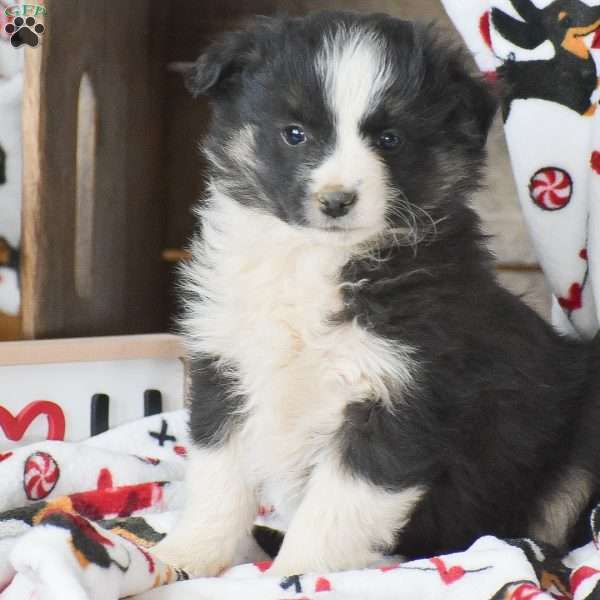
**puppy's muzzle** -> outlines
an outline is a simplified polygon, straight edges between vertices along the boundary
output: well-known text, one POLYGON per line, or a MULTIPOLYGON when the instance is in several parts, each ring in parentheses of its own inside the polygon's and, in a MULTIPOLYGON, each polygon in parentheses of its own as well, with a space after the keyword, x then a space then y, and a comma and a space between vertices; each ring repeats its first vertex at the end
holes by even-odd
POLYGON ((326 215, 333 218, 338 218, 347 214, 358 199, 357 192, 340 190, 320 191, 316 195, 320 210, 326 215))

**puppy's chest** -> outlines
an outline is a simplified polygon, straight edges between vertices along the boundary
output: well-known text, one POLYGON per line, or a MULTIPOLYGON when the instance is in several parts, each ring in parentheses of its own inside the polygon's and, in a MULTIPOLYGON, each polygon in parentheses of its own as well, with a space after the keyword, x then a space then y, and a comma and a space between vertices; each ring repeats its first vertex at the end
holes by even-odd
POLYGON ((333 318, 343 307, 339 272, 348 259, 348 250, 303 244, 288 247, 284 244, 270 245, 268 241, 255 240, 253 244, 245 244, 208 258, 211 268, 204 280, 205 294, 210 300, 202 309, 206 326, 202 327, 206 350, 225 359, 235 369, 253 426, 263 434, 276 431, 282 436, 313 438, 336 430, 347 402, 367 396, 373 379, 378 377, 378 361, 389 362, 388 350, 370 334, 352 322, 338 322, 333 318))
POLYGON ((344 410, 350 402, 374 399, 389 400, 389 388, 407 376, 407 352, 395 343, 376 336, 352 321, 339 322, 334 317, 343 307, 340 272, 350 257, 349 249, 311 243, 296 232, 280 225, 259 228, 223 227, 224 219, 220 219, 218 227, 205 227, 206 236, 193 277, 203 301, 194 309, 194 325, 197 350, 220 358, 228 365, 244 404, 244 425, 241 433, 247 459, 262 480, 288 478, 294 487, 322 452, 330 449, 344 418, 344 410))
POLYGON ((264 393, 268 389, 286 384, 304 387, 319 374, 331 373, 337 368, 339 359, 335 341, 346 324, 333 324, 332 317, 344 307, 337 277, 344 260, 327 249, 298 248, 282 254, 266 244, 262 247, 239 249, 235 256, 230 256, 216 264, 209 286, 214 286, 210 295, 219 301, 211 305, 213 328, 208 343, 215 346, 215 352, 229 361, 235 366, 243 386, 253 396, 264 393))

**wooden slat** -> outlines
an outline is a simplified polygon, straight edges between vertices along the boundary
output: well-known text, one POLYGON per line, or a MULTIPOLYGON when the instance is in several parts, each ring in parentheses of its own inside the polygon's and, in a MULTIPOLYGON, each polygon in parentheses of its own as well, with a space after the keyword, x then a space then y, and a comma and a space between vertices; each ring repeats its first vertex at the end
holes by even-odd
POLYGON ((10 316, 0 312, 0 342, 2 342, 21 339, 22 336, 21 331, 21 320, 20 316, 10 316))
POLYGON ((167 334, 157 334, 153 335, 112 336, 102 337, 8 342, 0 344, 0 366, 23 364, 33 364, 141 359, 175 359, 182 358, 185 354, 182 339, 176 336, 167 334))
POLYGON ((496 266, 498 271, 504 272, 521 273, 541 273, 542 271, 541 267, 537 264, 515 263, 501 263, 496 266))
POLYGON ((27 49, 23 128, 24 135, 23 262, 23 329, 27 338, 157 331, 166 328, 166 268, 159 255, 163 244, 165 215, 162 128, 163 89, 164 83, 162 35, 166 28, 155 29, 153 25, 165 9, 158 3, 133 0, 118 5, 94 0, 47 0, 46 34, 40 48, 27 49), (97 99, 97 125, 91 261, 93 290, 88 299, 79 297, 74 286, 75 242, 76 155, 78 91, 83 72, 88 74, 97 99))

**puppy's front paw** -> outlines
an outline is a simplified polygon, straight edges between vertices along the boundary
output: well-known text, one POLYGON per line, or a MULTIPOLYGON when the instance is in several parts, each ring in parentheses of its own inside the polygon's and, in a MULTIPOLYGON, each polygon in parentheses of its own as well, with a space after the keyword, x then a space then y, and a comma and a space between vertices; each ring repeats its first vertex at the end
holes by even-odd
POLYGON ((295 575, 303 575, 306 571, 303 569, 285 565, 277 565, 273 564, 266 572, 266 575, 268 575, 281 578, 294 576, 295 575))
POLYGON ((314 565, 310 564, 305 560, 298 557, 297 559, 281 557, 275 559, 271 567, 267 571, 267 575, 270 575, 278 577, 287 577, 295 575, 302 575, 308 573, 325 572, 325 569, 319 569, 314 565))
POLYGON ((185 571, 191 577, 211 577, 219 575, 229 566, 228 561, 217 555, 214 548, 204 548, 196 541, 179 537, 168 536, 164 541, 149 549, 150 553, 164 563, 174 568, 185 571))

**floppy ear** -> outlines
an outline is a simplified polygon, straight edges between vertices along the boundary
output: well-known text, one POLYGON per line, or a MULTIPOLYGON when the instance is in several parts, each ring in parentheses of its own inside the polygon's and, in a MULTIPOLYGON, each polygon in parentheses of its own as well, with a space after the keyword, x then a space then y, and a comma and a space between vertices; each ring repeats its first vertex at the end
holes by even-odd
POLYGON ((426 93, 430 94, 434 103, 439 107, 439 115, 444 123, 444 127, 451 131, 470 148, 476 151, 484 146, 498 105, 497 90, 479 74, 472 74, 470 67, 473 61, 467 51, 436 26, 431 24, 416 28, 416 36, 425 58, 425 67, 423 75, 423 86, 426 93))
POLYGON ((195 97, 202 95, 211 95, 226 87, 231 83, 251 64, 258 60, 257 36, 255 31, 240 31, 227 33, 218 41, 209 46, 186 75, 186 86, 195 97))
POLYGON ((440 95, 442 103, 446 104, 450 109, 445 118, 447 126, 472 149, 476 151, 481 150, 484 146, 498 106, 497 86, 488 82, 478 73, 473 75, 468 65, 470 61, 466 52, 463 48, 448 46, 436 68, 438 81, 444 88, 437 90, 440 95))
POLYGON ((457 110, 459 121, 462 121, 462 126, 465 134, 471 138, 477 148, 481 148, 484 146, 498 106, 498 99, 491 84, 481 76, 470 74, 464 69, 458 81, 457 90, 458 105, 457 110))

